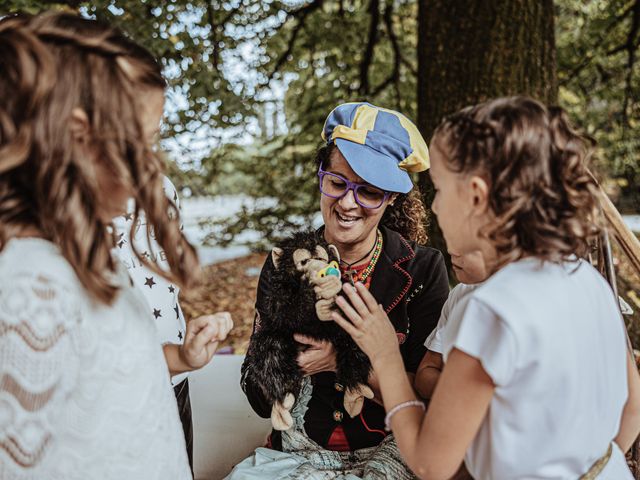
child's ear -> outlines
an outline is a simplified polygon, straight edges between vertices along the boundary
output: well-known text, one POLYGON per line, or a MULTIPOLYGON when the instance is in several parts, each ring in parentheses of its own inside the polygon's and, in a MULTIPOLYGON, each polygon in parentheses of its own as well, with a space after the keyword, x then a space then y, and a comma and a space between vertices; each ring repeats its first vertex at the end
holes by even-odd
POLYGON ((470 190, 473 209, 477 212, 482 213, 486 212, 489 207, 489 187, 486 181, 481 176, 472 176, 470 180, 470 190))
POLYGON ((86 143, 90 134, 90 126, 89 119, 85 111, 79 108, 74 108, 71 113, 71 116, 69 120, 69 127, 74 140, 79 143, 86 143))

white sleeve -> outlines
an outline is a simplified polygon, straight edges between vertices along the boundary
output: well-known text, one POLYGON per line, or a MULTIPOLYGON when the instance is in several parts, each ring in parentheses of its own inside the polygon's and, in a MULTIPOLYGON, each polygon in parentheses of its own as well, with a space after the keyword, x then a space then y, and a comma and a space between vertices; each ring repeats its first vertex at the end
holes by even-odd
POLYGON ((517 360, 517 345, 516 338, 511 328, 488 306, 475 298, 471 298, 468 303, 452 346, 479 360, 486 372, 491 378, 496 386, 503 386, 509 382, 515 371, 517 360))
POLYGON ((447 323, 451 309, 457 298, 457 293, 456 286, 450 293, 442 308, 438 323, 436 327, 429 335, 425 341, 424 346, 429 350, 436 353, 442 354, 443 347, 442 342, 442 333, 447 323))
POLYGON ((443 328, 446 323, 446 317, 443 310, 443 312, 436 327, 427 338, 424 345, 429 350, 436 353, 442 354, 442 334, 443 328))
POLYGON ((60 434, 56 421, 66 406, 70 393, 75 387, 79 365, 78 353, 74 345, 73 335, 79 324, 79 309, 72 299, 70 292, 41 277, 29 277, 16 278, 0 283, 0 477, 16 479, 49 478, 50 469, 56 461, 54 452, 59 444, 60 434))

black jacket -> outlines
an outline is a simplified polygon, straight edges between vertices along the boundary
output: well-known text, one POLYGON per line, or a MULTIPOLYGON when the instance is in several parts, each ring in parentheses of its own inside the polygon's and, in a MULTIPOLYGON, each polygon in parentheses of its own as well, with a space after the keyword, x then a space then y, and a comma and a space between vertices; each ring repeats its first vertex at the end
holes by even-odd
MULTIPOLYGON (((380 227, 383 237, 383 251, 373 272, 369 291, 385 309, 396 330, 407 373, 415 372, 426 351, 424 344, 427 337, 436 326, 444 303, 448 295, 448 278, 442 255, 439 251, 410 242, 394 231, 380 227)), ((384 407, 366 399, 361 415, 352 419, 343 409, 343 394, 333 372, 324 372, 312 376, 313 392, 305 418, 305 429, 310 438, 322 446, 326 446, 333 431, 338 424, 342 425, 351 448, 355 450, 376 445, 384 438, 384 407)), ((274 268, 270 254, 262 269, 258 286, 256 305, 257 315, 261 324, 268 322, 265 307, 265 300, 270 294, 270 275, 274 268)), ((242 387, 253 409, 264 419, 271 415, 271 405, 264 399, 259 387, 247 381, 242 387)), ((280 432, 274 431, 272 435, 272 448, 281 449, 280 432)))

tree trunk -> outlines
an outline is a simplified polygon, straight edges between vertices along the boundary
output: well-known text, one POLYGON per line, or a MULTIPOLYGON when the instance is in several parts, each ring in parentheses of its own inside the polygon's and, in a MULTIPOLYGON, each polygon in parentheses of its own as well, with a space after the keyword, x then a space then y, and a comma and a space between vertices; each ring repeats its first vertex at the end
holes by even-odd
MULTIPOLYGON (((557 92, 553 0, 419 0, 418 19, 418 126, 425 139, 430 139, 433 132, 444 116, 453 113, 463 107, 496 97, 523 94, 530 95, 548 104, 556 102, 557 92)), ((431 221, 430 232, 432 246, 447 251, 436 223, 431 221)), ((420 184, 428 205, 432 202, 432 190, 428 174, 421 174, 420 184)))

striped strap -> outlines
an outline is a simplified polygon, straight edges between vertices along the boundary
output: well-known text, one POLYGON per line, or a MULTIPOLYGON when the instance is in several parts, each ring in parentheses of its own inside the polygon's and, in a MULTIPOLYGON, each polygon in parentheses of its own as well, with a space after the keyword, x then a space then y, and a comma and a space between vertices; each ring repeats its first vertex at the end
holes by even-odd
POLYGON ((595 480, 598 476, 603 470, 607 464, 612 454, 612 444, 609 444, 607 452, 593 464, 589 470, 585 474, 581 476, 579 480, 595 480))

